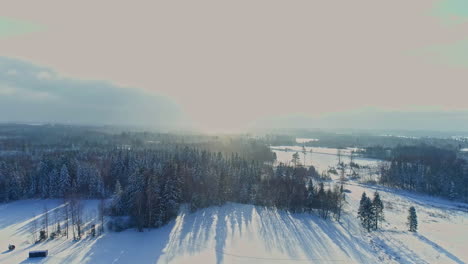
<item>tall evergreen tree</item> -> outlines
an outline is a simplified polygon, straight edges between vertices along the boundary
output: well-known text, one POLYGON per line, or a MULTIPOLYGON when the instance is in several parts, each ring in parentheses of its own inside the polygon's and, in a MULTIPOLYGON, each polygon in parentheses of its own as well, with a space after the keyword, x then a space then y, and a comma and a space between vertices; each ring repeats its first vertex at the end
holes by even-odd
POLYGON ((371 200, 367 196, 365 192, 362 195, 360 202, 360 206, 358 212, 358 216, 361 221, 362 226, 368 231, 371 231, 374 225, 375 218, 372 208, 372 204, 371 200))
POLYGON ((111 208, 112 214, 117 215, 121 215, 123 210, 123 191, 119 180, 117 180, 115 185, 114 192, 112 196, 111 204, 111 208))
POLYGON ((59 182, 60 189, 59 191, 59 195, 60 197, 64 197, 67 193, 71 191, 71 180, 67 166, 64 164, 63 164, 60 171, 59 182))
POLYGON ((413 232, 417 232, 418 226, 417 216, 415 207, 413 206, 412 205, 409 209, 409 214, 407 220, 408 220, 407 224, 409 229, 409 231, 413 232))
POLYGON ((366 214, 366 212, 364 210, 364 205, 367 199, 368 199, 366 194, 364 191, 361 196, 360 203, 358 211, 358 218, 362 221, 366 214))
POLYGON ((178 212, 180 203, 181 193, 180 185, 180 181, 177 174, 174 174, 174 169, 172 165, 168 165, 165 171, 166 181, 164 188, 163 197, 162 196, 165 205, 163 214, 162 215, 164 224, 165 223, 176 216, 178 212))
POLYGON ((299 165, 300 159, 299 153, 297 152, 292 155, 292 160, 291 160, 295 167, 298 165, 299 165))
POLYGON ((49 190, 49 197, 53 198, 57 198, 60 197, 61 193, 60 188, 60 176, 59 172, 55 169, 53 169, 49 174, 50 183, 49 190))
POLYGON ((309 179, 309 182, 307 188, 307 194, 306 203, 307 209, 310 213, 312 210, 312 209, 317 208, 317 203, 315 189, 312 179, 309 179))
POLYGON ((382 201, 378 192, 377 191, 374 193, 374 197, 372 201, 372 206, 374 227, 372 227, 376 230, 381 222, 384 221, 384 215, 383 208, 384 210, 384 205, 382 201))

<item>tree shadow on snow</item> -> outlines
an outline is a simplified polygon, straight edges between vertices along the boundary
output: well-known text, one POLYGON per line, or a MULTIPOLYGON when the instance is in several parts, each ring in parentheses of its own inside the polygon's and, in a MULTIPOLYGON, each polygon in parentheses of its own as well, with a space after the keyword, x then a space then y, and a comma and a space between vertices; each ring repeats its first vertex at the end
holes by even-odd
POLYGON ((43 263, 47 261, 47 257, 43 258, 28 258, 21 262, 19 263, 22 264, 28 264, 43 263))
POLYGON ((230 227, 232 233, 239 233, 241 236, 243 232, 243 227, 248 227, 252 217, 253 206, 249 205, 231 204, 229 203, 223 206, 206 208, 190 214, 179 216, 178 219, 185 218, 185 222, 176 219, 176 223, 181 222, 175 225, 172 231, 167 245, 164 250, 164 256, 160 258, 161 262, 169 262, 178 256, 185 255, 196 255, 204 250, 215 250, 216 263, 224 263, 224 251, 230 227), (209 242, 214 241, 214 246, 209 242))
POLYGON ((421 234, 415 233, 414 236, 415 236, 420 240, 425 243, 431 246, 437 251, 442 254, 445 255, 452 260, 457 263, 463 264, 464 262, 454 255, 440 246, 434 242, 433 242, 421 234))
POLYGON ((312 214, 293 214, 265 208, 266 209, 258 209, 260 215, 261 227, 260 232, 268 251, 279 251, 293 259, 298 261, 305 260, 323 262, 336 262, 373 263, 375 260, 366 256, 372 255, 370 248, 363 241, 352 236, 343 229, 341 225, 331 220, 324 220, 312 214))
MULTIPOLYGON (((94 239, 89 238, 77 242, 65 241, 55 246, 50 251, 52 256, 60 254, 65 255, 61 261, 67 263, 168 263, 182 256, 186 257, 195 256, 205 251, 213 253, 214 260, 207 260, 208 262, 225 263, 231 252, 225 252, 226 246, 232 243, 228 240, 235 237, 248 238, 253 235, 258 235, 266 252, 275 255, 280 254, 286 256, 286 260, 292 261, 362 263, 376 263, 375 250, 362 235, 352 233, 343 225, 333 220, 324 220, 314 214, 293 214, 283 211, 269 208, 229 203, 223 206, 206 208, 193 213, 181 212, 176 219, 161 228, 138 232, 134 230, 127 230, 119 233, 108 232, 101 236, 94 239), (60 252, 72 252, 66 254, 60 252)), ((379 236, 387 237, 384 231, 373 240, 386 251, 398 250, 394 255, 401 255, 409 262, 421 262, 422 260, 401 245, 390 239, 380 239, 379 236)), ((458 263, 463 263, 460 259, 423 236, 416 234, 419 239, 428 244, 458 263)), ((22 263, 41 263, 41 260, 27 260, 22 263)), ((242 256, 253 258, 257 256, 242 256)))

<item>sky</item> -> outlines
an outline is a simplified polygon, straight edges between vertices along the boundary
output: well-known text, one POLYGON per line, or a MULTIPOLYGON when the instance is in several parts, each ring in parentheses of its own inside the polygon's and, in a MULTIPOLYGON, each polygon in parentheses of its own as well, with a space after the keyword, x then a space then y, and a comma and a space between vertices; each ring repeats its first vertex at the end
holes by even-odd
POLYGON ((370 128, 468 130, 468 21, 468 0, 322 1, 282 1, 272 0, 206 1, 79 1, 71 2, 44 0, 28 2, 27 7, 21 1, 4 1, 0 12, 0 121, 94 123, 144 125, 151 127, 185 126, 210 131, 235 131, 257 126, 270 126, 339 127, 355 126, 370 128))

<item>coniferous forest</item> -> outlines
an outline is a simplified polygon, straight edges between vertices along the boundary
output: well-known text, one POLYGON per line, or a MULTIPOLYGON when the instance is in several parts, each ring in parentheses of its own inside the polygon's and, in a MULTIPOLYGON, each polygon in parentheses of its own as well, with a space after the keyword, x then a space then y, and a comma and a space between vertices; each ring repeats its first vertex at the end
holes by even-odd
POLYGON ((380 177, 379 182, 384 185, 445 197, 451 199, 468 200, 468 165, 465 157, 458 155, 456 150, 425 145, 417 145, 415 146, 400 146, 393 148, 389 151, 388 166, 382 166, 380 172, 380 177))
POLYGON ((324 218, 334 217, 339 219, 344 202, 343 190, 339 186, 327 187, 321 182, 313 180, 318 174, 313 167, 293 166, 282 164, 272 166, 275 157, 263 140, 244 136, 226 136, 222 138, 214 136, 137 133, 120 133, 98 132, 88 129, 72 130, 65 126, 42 128, 44 138, 36 138, 39 133, 29 134, 29 126, 23 129, 11 128, 17 135, 1 142, 5 150, 0 158, 0 202, 29 198, 62 198, 71 200, 92 198, 108 200, 106 214, 114 216, 127 216, 125 223, 110 221, 109 228, 117 230, 132 226, 136 227, 140 230, 161 226, 177 216, 180 206, 188 206, 192 211, 214 205, 221 205, 227 202, 232 202, 259 205, 297 212, 315 212, 324 218))

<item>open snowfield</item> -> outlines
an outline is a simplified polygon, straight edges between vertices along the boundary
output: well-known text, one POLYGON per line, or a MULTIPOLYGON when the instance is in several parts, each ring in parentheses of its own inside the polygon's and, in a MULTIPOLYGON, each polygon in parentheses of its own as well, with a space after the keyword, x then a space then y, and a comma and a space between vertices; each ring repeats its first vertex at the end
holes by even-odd
POLYGON ((352 192, 347 196, 350 208, 356 214, 361 194, 364 190, 369 195, 378 190, 385 205, 385 222, 380 230, 367 235, 369 242, 376 251, 386 262, 411 263, 468 263, 468 205, 449 201, 428 196, 411 193, 378 186, 361 185, 351 182, 345 186, 352 192), (405 225, 409 206, 415 206, 418 215, 419 233, 408 232, 405 225))
MULTIPOLYGON (((338 149, 334 148, 314 147, 305 147, 306 152, 305 155, 305 161, 302 147, 298 146, 275 146, 270 148, 274 151, 277 157, 277 163, 281 162, 287 164, 291 164, 292 155, 297 152, 300 154, 300 163, 308 166, 312 165, 316 168, 319 173, 329 168, 329 166, 335 166, 338 162, 338 158, 337 153, 338 149)), ((353 160, 356 163, 362 166, 375 166, 381 161, 379 160, 360 157, 356 155, 353 160)), ((341 160, 346 163, 349 162, 352 149, 341 149, 341 153, 342 155, 341 160)))
MULTIPOLYGON (((88 237, 76 242, 62 238, 35 245, 31 244, 31 236, 28 231, 31 226, 33 214, 40 215, 45 204, 51 211, 61 206, 60 200, 24 200, 0 205, 0 263, 299 263, 466 263, 468 259, 467 245, 468 229, 468 209, 466 205, 449 202, 444 200, 377 187, 386 206, 385 215, 387 220, 379 231, 369 234, 361 229, 355 215, 362 191, 372 194, 374 187, 351 183, 345 186, 352 192, 347 194, 347 213, 339 223, 331 220, 323 220, 313 214, 293 214, 249 205, 227 204, 221 207, 212 207, 193 213, 181 212, 178 218, 162 228, 141 233, 134 230, 128 230, 120 233, 108 232, 97 238, 88 237), (415 234, 406 231, 405 223, 408 207, 415 204, 419 219, 419 233, 415 234), (48 249, 50 256, 44 259, 28 260, 27 255, 29 250, 48 249), (13 243, 18 247, 13 252, 7 251, 8 243, 13 243)), ((97 209, 98 201, 86 201, 87 221, 93 221, 92 217, 97 209)))

